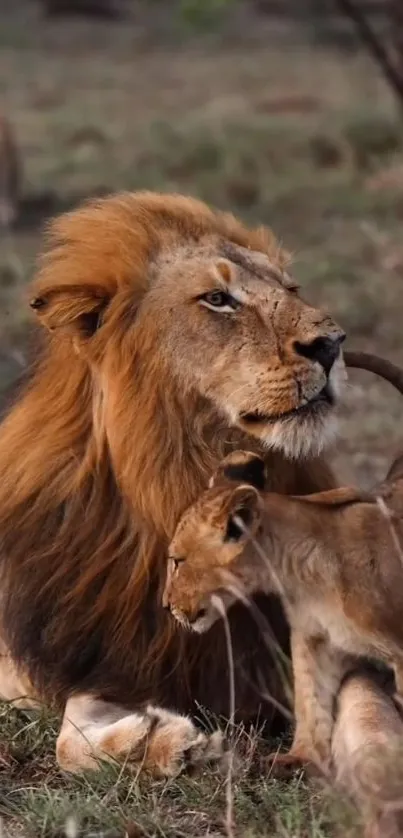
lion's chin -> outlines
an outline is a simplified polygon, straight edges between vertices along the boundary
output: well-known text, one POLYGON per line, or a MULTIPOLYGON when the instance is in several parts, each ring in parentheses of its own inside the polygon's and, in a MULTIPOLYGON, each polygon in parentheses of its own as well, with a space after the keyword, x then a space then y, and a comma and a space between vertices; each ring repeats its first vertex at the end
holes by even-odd
POLYGON ((242 422, 243 429, 248 435, 258 439, 262 447, 282 452, 287 459, 303 459, 320 455, 326 447, 332 443, 337 435, 338 423, 337 418, 333 410, 329 409, 301 415, 289 416, 265 423, 263 417, 260 422, 250 423, 242 422))
POLYGON ((239 422, 246 433, 258 439, 264 447, 282 451, 288 459, 301 458, 318 455, 334 436, 337 428, 337 423, 334 412, 335 404, 335 396, 327 384, 312 402, 281 415, 275 416, 265 415, 258 411, 241 415, 239 422))
POLYGON ((320 455, 324 449, 333 442, 337 434, 338 425, 337 418, 332 410, 328 410, 311 414, 307 414, 302 417, 287 418, 283 420, 279 420, 262 432, 260 439, 264 448, 281 451, 287 459, 303 459, 320 455))

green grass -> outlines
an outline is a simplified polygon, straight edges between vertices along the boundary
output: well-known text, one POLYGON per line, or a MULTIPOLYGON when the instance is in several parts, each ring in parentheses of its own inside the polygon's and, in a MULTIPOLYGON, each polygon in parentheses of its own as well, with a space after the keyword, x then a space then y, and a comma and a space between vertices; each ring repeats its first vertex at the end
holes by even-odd
MULTIPOLYGON (((55 767, 53 752, 57 730, 57 719, 33 716, 6 705, 0 705, 0 728, 2 732, 2 746, 0 752, 0 814, 7 824, 11 822, 25 834, 52 838, 63 835, 66 829, 87 836, 122 836, 127 832, 132 836, 179 838, 194 836, 224 836, 227 807, 227 773, 207 769, 201 774, 166 781, 134 776, 122 767, 103 765, 99 773, 78 777, 66 776, 55 767)), ((341 826, 359 827, 357 816, 344 800, 338 799, 318 782, 308 784, 300 773, 287 782, 273 778, 263 755, 267 749, 259 740, 258 736, 239 731, 235 751, 235 766, 232 790, 234 805, 233 817, 236 834, 251 838, 271 838, 275 835, 291 838, 329 838, 340 834, 341 826)))
MULTIPOLYGON (((154 40, 138 25, 42 24, 32 3, 0 13, 0 93, 3 107, 14 123, 24 162, 24 196, 19 227, 0 239, 0 397, 23 367, 29 313, 23 298, 41 242, 42 227, 48 215, 72 207, 88 195, 123 188, 148 188, 188 192, 239 214, 248 221, 269 224, 295 256, 295 272, 308 299, 327 306, 348 332, 349 344, 377 351, 403 364, 402 317, 403 123, 376 69, 364 54, 314 46, 306 27, 269 19, 253 20, 233 36, 163 38, 151 14, 149 24, 158 30, 154 40)), ((0 711, 0 811, 11 836, 154 836, 197 838, 225 836, 226 777, 212 771, 168 782, 137 778, 115 766, 104 768, 97 777, 73 778, 58 772, 54 757, 57 719, 30 717, 4 705, 0 711)), ((300 774, 286 784, 274 778, 264 760, 265 750, 257 738, 242 734, 233 787, 236 838, 353 838, 361 832, 349 807, 320 784, 307 783, 300 774)), ((340 474, 367 483, 380 477, 401 439, 401 397, 366 374, 353 373, 335 456, 340 474)))

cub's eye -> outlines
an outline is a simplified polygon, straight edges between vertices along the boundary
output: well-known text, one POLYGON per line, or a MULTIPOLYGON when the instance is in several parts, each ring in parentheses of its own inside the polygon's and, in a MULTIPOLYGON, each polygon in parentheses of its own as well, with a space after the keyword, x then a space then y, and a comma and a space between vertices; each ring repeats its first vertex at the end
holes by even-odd
POLYGON ((240 303, 231 295, 229 293, 219 289, 217 289, 200 295, 198 299, 200 303, 208 308, 223 312, 231 312, 231 313, 240 307, 240 303))
POLYGON ((169 557, 171 562, 172 562, 174 570, 176 570, 180 567, 178 566, 183 563, 185 559, 181 558, 169 557))

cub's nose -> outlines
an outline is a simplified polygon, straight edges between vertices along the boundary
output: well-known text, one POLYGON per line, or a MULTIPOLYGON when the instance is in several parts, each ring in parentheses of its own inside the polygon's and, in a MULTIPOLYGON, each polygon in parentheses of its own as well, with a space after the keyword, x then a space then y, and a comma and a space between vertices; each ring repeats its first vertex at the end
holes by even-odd
POLYGON ((316 337, 313 341, 306 343, 295 341, 294 346, 295 351, 300 355, 313 361, 317 361, 323 368, 327 376, 339 354, 341 345, 347 336, 343 333, 333 337, 316 337))

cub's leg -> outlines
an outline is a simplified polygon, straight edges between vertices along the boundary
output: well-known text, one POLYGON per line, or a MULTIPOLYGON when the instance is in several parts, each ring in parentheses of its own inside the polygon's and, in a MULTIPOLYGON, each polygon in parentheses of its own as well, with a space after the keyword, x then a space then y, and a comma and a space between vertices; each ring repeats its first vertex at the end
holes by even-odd
POLYGON ((223 737, 218 731, 210 735, 198 731, 190 719, 179 714, 150 706, 140 712, 130 712, 121 707, 90 694, 80 694, 67 700, 61 729, 56 746, 57 761, 62 769, 75 773, 88 769, 96 769, 100 760, 125 762, 137 769, 145 768, 160 776, 175 776, 186 766, 196 766, 206 762, 219 761, 223 756, 223 737))
POLYGON ((347 666, 347 656, 330 646, 323 637, 307 637, 297 630, 292 630, 291 645, 294 679, 294 702, 295 728, 294 738, 290 751, 285 754, 276 755, 275 761, 283 765, 311 764, 317 768, 327 771, 330 765, 334 701, 347 666))
POLYGON ((402 832, 398 822, 401 817, 401 800, 403 780, 403 721, 391 699, 379 685, 368 674, 352 673, 342 686, 337 700, 336 717, 332 740, 332 751, 337 783, 352 797, 373 825, 373 831, 364 834, 373 836, 400 836, 402 832))

